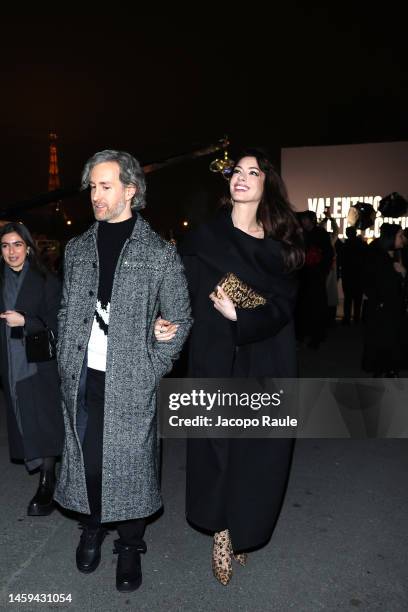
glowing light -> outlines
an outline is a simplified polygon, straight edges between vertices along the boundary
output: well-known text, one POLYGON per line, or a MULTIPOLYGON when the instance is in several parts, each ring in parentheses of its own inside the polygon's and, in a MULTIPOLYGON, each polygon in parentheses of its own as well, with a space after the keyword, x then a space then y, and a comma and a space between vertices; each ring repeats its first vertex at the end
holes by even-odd
POLYGON ((189 223, 188 225, 188 221, 183 221, 182 225, 185 227, 188 227, 189 223))

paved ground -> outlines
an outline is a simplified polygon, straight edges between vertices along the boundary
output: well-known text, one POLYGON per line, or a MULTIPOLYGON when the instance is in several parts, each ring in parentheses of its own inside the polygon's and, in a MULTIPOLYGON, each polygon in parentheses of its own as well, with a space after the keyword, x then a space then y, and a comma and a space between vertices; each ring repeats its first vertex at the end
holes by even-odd
MULTIPOLYGON (((148 552, 143 560, 144 580, 141 590, 129 595, 116 593, 114 582, 116 557, 112 554, 113 533, 104 542, 102 563, 94 574, 81 575, 75 568, 75 549, 79 536, 77 523, 56 511, 50 517, 32 518, 25 516, 26 505, 36 488, 37 476, 28 476, 22 466, 9 464, 3 412, 0 408, 0 463, 2 467, 2 485, 0 491, 1 562, 0 567, 0 610, 29 611, 51 610, 90 611, 142 610, 150 611, 287 611, 306 612, 351 610, 391 612, 408 610, 408 530, 407 505, 408 444, 406 440, 302 440, 297 442, 289 486, 281 517, 270 543, 261 550, 251 555, 247 568, 236 567, 230 586, 222 587, 212 577, 210 563, 211 539, 191 529, 184 520, 184 441, 166 440, 163 446, 163 490, 165 505, 164 514, 150 526, 147 533, 148 552), (18 593, 72 594, 72 602, 68 604, 46 603, 26 604, 10 603, 10 596, 18 593)), ((359 365, 361 350, 358 328, 338 328, 332 331, 328 341, 317 351, 299 349, 302 376, 361 376, 359 365)))

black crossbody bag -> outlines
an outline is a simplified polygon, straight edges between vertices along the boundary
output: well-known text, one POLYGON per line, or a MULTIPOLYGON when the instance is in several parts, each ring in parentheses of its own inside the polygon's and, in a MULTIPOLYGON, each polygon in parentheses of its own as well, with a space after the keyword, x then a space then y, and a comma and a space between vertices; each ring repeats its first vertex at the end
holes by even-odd
POLYGON ((39 316, 38 318, 44 325, 45 329, 29 335, 25 335, 25 345, 27 361, 30 363, 34 363, 48 361, 52 360, 56 358, 56 339, 53 332, 39 316))

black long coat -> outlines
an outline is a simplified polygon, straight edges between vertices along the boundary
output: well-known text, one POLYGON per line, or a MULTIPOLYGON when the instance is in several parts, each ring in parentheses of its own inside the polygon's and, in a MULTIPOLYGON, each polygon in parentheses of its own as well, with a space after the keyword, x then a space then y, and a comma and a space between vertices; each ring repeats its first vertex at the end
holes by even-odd
POLYGON ((303 339, 309 336, 313 342, 321 342, 325 337, 328 304, 327 285, 327 279, 335 254, 330 239, 330 235, 323 227, 317 226, 311 230, 304 232, 305 246, 305 264, 300 273, 299 297, 297 307, 297 321, 299 338, 303 339))
MULTIPOLYGON (((191 294, 194 322, 189 347, 189 377, 293 377, 297 375, 293 321, 293 312, 296 295, 296 280, 284 270, 280 243, 270 239, 259 240, 234 227, 229 212, 221 211, 213 221, 195 231, 181 248, 191 294), (267 297, 267 304, 252 310, 237 310, 237 322, 231 322, 215 310, 209 296, 218 282, 227 272, 231 272, 267 297)), ((287 482, 294 441, 287 439, 241 439, 194 439, 188 441, 186 511, 188 520, 199 527, 212 531, 230 530, 234 551, 249 549, 264 544, 270 536, 279 514, 287 482)))
POLYGON ((364 347, 362 365, 363 369, 368 372, 383 373, 390 370, 397 370, 401 367, 402 351, 403 299, 403 286, 404 280, 401 274, 394 269, 392 257, 380 247, 378 239, 369 245, 366 254, 364 270, 364 291, 368 298, 364 331, 364 347))
MULTIPOLYGON (((37 368, 36 374, 17 383, 16 390, 21 417, 22 435, 18 427, 9 385, 9 369, 5 320, 0 319, 0 372, 6 400, 6 408, 10 459, 25 460, 61 455, 64 433, 58 372, 55 360, 36 364, 37 368)), ((26 334, 32 334, 44 328, 38 316, 56 333, 57 329, 57 317, 61 296, 61 282, 48 271, 45 277, 30 267, 25 276, 16 301, 15 310, 25 312, 26 334)), ((0 282, 0 313, 5 310, 3 296, 2 285, 0 282)))

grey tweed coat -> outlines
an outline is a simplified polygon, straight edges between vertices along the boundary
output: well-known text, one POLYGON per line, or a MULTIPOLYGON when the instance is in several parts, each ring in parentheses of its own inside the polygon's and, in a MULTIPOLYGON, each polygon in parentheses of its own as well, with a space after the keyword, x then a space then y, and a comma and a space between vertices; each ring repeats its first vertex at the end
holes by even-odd
MULTIPOLYGON (((102 522, 110 522, 148 516, 161 508, 161 500, 158 476, 158 446, 156 422, 156 390, 162 376, 170 370, 174 359, 178 356, 192 323, 187 285, 182 265, 174 247, 160 238, 138 213, 133 232, 125 244, 119 258, 115 273, 111 299, 105 384, 102 492, 102 522), (158 343, 154 337, 153 328, 158 312, 166 319, 179 323, 178 332, 172 342, 158 343)), ((98 222, 87 231, 67 244, 65 256, 63 294, 59 316, 58 359, 61 381, 65 427, 65 439, 60 472, 54 497, 63 507, 86 514, 90 513, 86 485, 82 449, 76 425, 78 392, 81 371, 90 335, 97 297, 99 271, 96 239, 98 222)))

